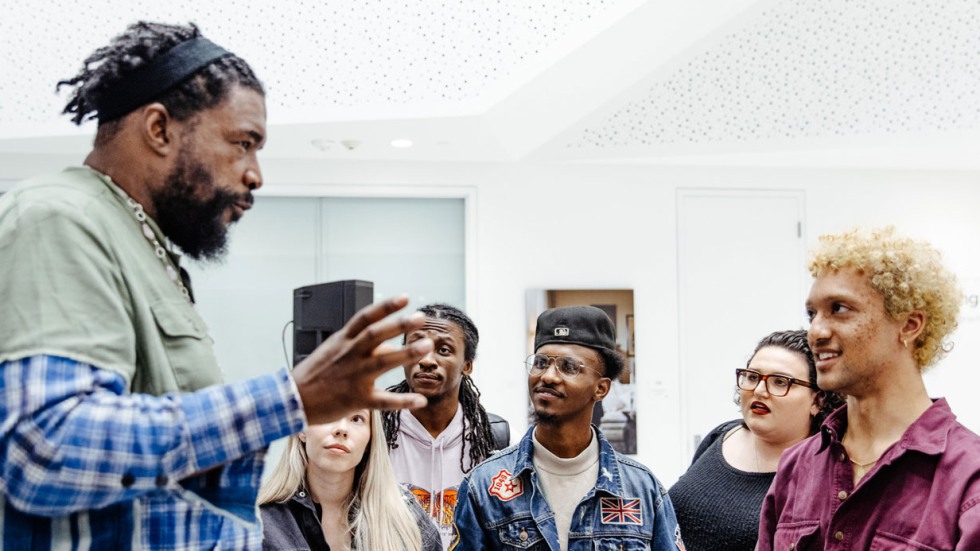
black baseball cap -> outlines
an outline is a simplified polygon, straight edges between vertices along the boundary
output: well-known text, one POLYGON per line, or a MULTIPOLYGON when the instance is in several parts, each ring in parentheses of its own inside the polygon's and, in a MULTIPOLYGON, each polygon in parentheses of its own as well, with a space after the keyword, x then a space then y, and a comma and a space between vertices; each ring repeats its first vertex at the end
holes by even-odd
POLYGON ((539 315, 535 332, 534 351, 547 344, 575 344, 598 350, 603 350, 615 353, 615 328, 613 323, 605 312, 598 308, 590 306, 573 306, 549 309, 539 315))

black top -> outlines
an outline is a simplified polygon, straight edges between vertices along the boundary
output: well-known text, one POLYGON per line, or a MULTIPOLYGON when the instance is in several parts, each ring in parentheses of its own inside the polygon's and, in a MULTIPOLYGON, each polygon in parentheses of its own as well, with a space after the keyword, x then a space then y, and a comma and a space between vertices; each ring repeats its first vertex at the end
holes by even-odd
MULTIPOLYGON (((308 492, 301 490, 284 503, 267 503, 260 506, 263 525, 263 549, 279 551, 329 551, 319 520, 322 514, 319 504, 313 502, 308 492)), ((403 500, 410 509, 420 528, 423 551, 442 551, 441 537, 428 514, 422 510, 416 499, 405 489, 401 488, 403 500)))
POLYGON ((670 488, 669 493, 686 548, 690 551, 753 551, 757 542, 761 509, 764 498, 776 473, 755 473, 738 470, 727 463, 722 455, 722 443, 727 432, 742 423, 740 419, 722 424, 709 433, 701 443, 687 472, 670 488))
POLYGON ((498 450, 502 450, 510 446, 510 432, 509 423, 503 418, 495 414, 487 412, 488 421, 489 421, 496 449, 498 450))

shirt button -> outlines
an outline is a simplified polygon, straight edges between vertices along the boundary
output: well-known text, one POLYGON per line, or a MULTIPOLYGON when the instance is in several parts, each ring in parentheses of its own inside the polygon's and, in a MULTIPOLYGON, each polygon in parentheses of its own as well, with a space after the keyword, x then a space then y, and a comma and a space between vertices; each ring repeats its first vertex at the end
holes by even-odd
POLYGON ((166 476, 162 475, 158 475, 155 480, 156 485, 159 487, 163 487, 167 485, 168 480, 166 476))
POLYGON ((848 495, 846 491, 840 491, 838 494, 838 498, 842 501, 844 501, 847 497, 848 495))
POLYGON ((790 551, 792 551, 796 549, 795 543, 791 543, 789 546, 790 551))
POLYGON ((303 497, 306 495, 304 491, 300 491, 299 493, 298 491, 298 496, 302 498, 303 497))
POLYGON ((844 538, 844 533, 841 531, 837 531, 834 536, 837 541, 842 541, 844 538))
POLYGON ((527 534, 525 529, 522 528, 519 538, 522 542, 526 542, 528 539, 528 534, 527 534))
POLYGON ((134 475, 130 473, 125 473, 122 478, 121 481, 122 486, 127 488, 133 485, 135 481, 134 475))
POLYGON ((846 459, 846 454, 843 452, 841 452, 839 458, 841 462, 844 462, 846 459))

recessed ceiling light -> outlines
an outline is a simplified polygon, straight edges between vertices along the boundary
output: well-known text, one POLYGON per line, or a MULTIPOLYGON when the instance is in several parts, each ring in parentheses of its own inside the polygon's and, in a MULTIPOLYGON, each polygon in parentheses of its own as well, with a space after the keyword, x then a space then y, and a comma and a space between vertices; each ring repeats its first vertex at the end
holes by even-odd
POLYGON ((395 139, 390 142, 390 146, 397 148, 407 148, 413 146, 413 141, 408 139, 395 139))

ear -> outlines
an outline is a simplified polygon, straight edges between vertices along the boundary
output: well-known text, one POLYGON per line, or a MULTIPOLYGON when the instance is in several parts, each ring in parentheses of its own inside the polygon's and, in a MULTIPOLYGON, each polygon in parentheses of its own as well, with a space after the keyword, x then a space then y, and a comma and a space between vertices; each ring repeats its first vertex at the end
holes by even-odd
POLYGON ((140 134, 145 145, 159 156, 164 157, 177 152, 176 133, 179 123, 172 118, 165 106, 159 103, 152 103, 141 108, 138 114, 140 134))
POLYGON ((599 401, 603 399, 608 393, 610 389, 611 383, 611 379, 604 377, 597 381, 593 397, 595 401, 599 401))
POLYGON ((462 371, 463 374, 467 375, 471 375, 473 368, 473 364, 472 360, 467 360, 464 364, 462 371))
POLYGON ((820 411, 822 404, 821 396, 819 392, 815 392, 813 398, 810 409, 810 416, 813 417, 817 416, 820 411))
POLYGON ((297 437, 301 442, 305 444, 306 442, 306 434, 303 432, 299 432, 298 434, 297 432, 297 437))
POLYGON ((924 329, 926 318, 925 314, 919 310, 914 310, 906 315, 905 321, 900 332, 899 338, 902 343, 914 343, 924 329))

